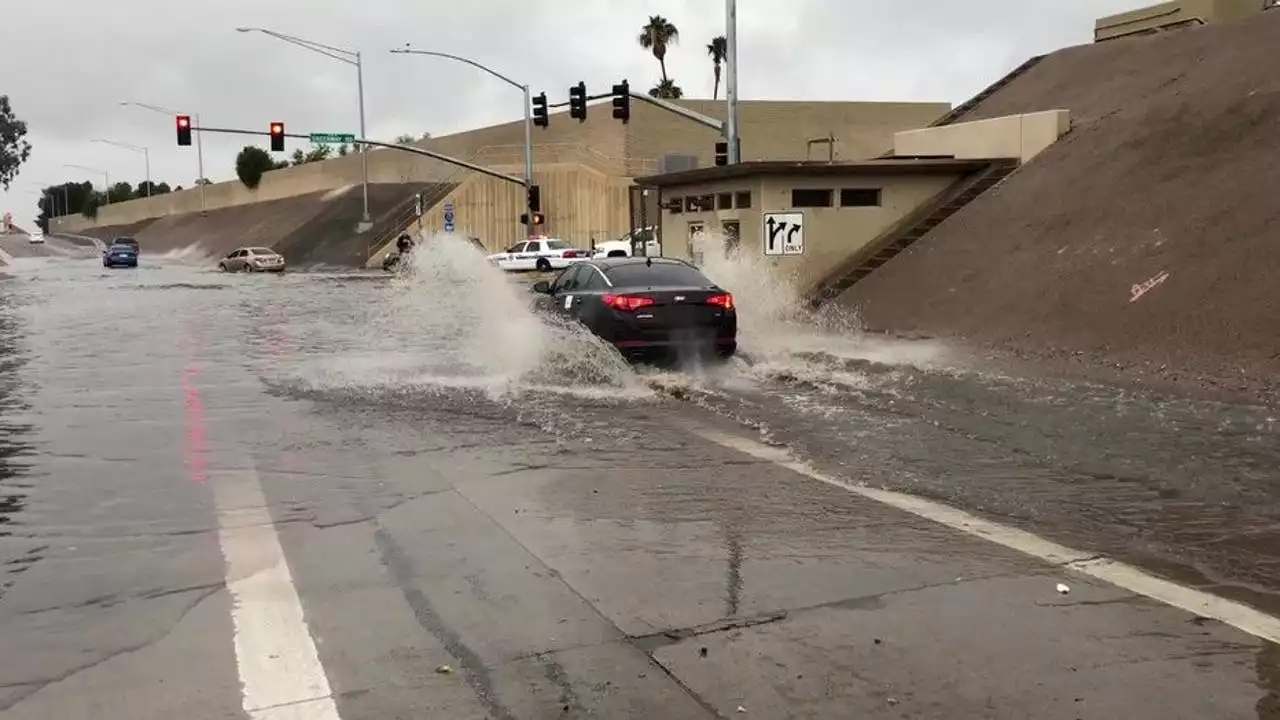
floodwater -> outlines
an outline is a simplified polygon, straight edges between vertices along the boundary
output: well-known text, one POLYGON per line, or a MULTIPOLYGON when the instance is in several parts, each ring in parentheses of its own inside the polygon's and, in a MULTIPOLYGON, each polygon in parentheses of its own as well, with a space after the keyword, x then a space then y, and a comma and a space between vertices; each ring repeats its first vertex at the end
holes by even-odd
POLYGON ((680 370, 632 367, 583 330, 533 315, 527 283, 490 268, 469 244, 445 237, 424 244, 410 273, 224 275, 184 257, 146 258, 137 270, 104 271, 93 258, 17 258, 0 285, 0 635, 31 662, 0 663, 0 716, 54 718, 97 705, 100 717, 234 717, 249 704, 243 646, 229 641, 247 603, 235 599, 225 493, 250 474, 261 489, 237 499, 236 510, 265 502, 341 717, 731 717, 741 707, 766 717, 898 716, 1077 717, 1084 702, 1096 717, 1275 717, 1274 646, 1101 584, 1074 578, 1069 603, 1051 591, 1061 572, 699 440, 700 427, 781 447, 819 471, 846 481, 921 495, 1272 612, 1280 611, 1280 418, 1276 409, 1193 401, 1041 378, 997 376, 941 342, 897 342, 860 336, 855 316, 804 313, 765 263, 714 256, 704 270, 738 297, 741 358, 680 370), (166 692, 126 698, 104 693, 120 677, 164 679, 166 692), (970 656, 970 675, 946 658, 970 656))

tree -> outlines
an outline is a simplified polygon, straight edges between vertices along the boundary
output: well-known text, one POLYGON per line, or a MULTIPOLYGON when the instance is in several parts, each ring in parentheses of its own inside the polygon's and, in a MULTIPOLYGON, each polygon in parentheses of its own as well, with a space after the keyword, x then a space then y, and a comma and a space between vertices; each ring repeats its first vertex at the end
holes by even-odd
POLYGON ((718 99, 718 90, 721 84, 722 72, 722 65, 726 59, 727 55, 727 40, 725 36, 721 35, 714 38, 707 46, 707 52, 713 63, 714 80, 713 93, 713 100, 718 99))
POLYGON ((38 203, 39 213, 35 222, 43 231, 47 232, 50 219, 54 217, 60 217, 82 212, 90 196, 96 196, 91 184, 87 182, 81 183, 68 182, 45 188, 38 203))
POLYGON ((345 143, 341 143, 338 147, 336 152, 339 157, 345 157, 349 153, 350 149, 349 145, 345 143))
POLYGON ((332 150, 331 146, 324 144, 314 145, 310 150, 304 152, 301 148, 295 149, 291 156, 291 164, 295 166, 307 163, 326 160, 330 157, 332 150))
POLYGON ((129 182, 121 181, 112 185, 108 192, 108 199, 110 203, 128 202, 136 197, 133 186, 129 182))
POLYGON ((134 199, 142 199, 147 197, 165 194, 171 192, 169 185, 165 183, 156 184, 147 180, 140 182, 134 191, 134 199), (148 194, 148 185, 151 191, 148 194))
POLYGON ((179 185, 178 185, 173 188, 173 192, 179 192, 183 190, 183 186, 179 185))
POLYGON ((663 83, 669 81, 665 65, 665 58, 668 46, 676 44, 679 38, 679 32, 676 26, 661 16, 655 15, 650 17, 646 25, 644 25, 638 38, 638 42, 641 48, 651 51, 654 57, 659 61, 663 83))
POLYGON ((250 189, 256 189, 259 185, 264 174, 280 166, 265 149, 250 145, 244 147, 236 157, 236 172, 238 177, 245 186, 250 189))
POLYGON ((27 132, 27 125, 13 114, 8 95, 0 95, 0 183, 7 192, 12 182, 16 177, 22 164, 30 157, 31 145, 25 139, 27 132))
POLYGON ((86 199, 84 204, 81 209, 81 214, 90 219, 96 219, 100 205, 102 204, 102 193, 91 192, 86 199))
POLYGON ((648 94, 652 97, 664 99, 679 99, 683 97, 683 93, 682 89, 669 79, 664 79, 657 85, 649 90, 648 94))
POLYGON ((423 132, 420 137, 416 137, 412 134, 408 133, 397 135, 393 142, 396 144, 405 145, 409 145, 425 141, 432 139, 432 134, 428 132, 423 132))
POLYGON ((202 177, 195 180, 193 184, 197 186, 204 185, 210 185, 214 184, 207 178, 202 177))

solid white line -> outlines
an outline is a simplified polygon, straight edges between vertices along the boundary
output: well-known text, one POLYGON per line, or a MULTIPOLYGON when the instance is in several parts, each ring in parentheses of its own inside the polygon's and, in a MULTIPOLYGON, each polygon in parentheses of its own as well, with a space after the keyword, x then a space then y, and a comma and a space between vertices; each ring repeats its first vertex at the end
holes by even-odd
POLYGON ((1216 619, 1250 634, 1274 643, 1280 641, 1280 619, 1240 603, 1153 576, 1133 566, 1055 543, 1030 533, 987 520, 937 502, 904 493, 862 486, 826 475, 797 460, 786 450, 764 444, 751 439, 696 426, 693 431, 706 439, 726 447, 775 464, 810 478, 1031 556, 1200 616, 1216 619))
POLYGON ((255 720, 340 720, 329 683, 306 623, 302 607, 256 472, 252 470, 210 472, 219 522, 219 539, 226 566, 227 586, 233 599, 234 644, 243 697, 243 709, 255 720))

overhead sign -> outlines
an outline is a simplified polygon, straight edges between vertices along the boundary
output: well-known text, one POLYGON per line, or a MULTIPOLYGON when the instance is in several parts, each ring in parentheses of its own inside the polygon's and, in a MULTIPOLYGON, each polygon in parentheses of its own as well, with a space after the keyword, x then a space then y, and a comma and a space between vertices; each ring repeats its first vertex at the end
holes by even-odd
POLYGON ((443 209, 444 231, 450 233, 454 232, 455 226, 454 224, 455 216, 454 212, 455 208, 452 202, 446 203, 443 209))
POLYGON ((804 213, 794 212, 792 213, 770 213, 763 216, 762 234, 764 254, 768 256, 793 255, 802 255, 804 251, 804 213))
POLYGON ((340 133, 311 133, 309 137, 311 142, 315 144, 349 144, 353 143, 355 138, 354 134, 340 133))

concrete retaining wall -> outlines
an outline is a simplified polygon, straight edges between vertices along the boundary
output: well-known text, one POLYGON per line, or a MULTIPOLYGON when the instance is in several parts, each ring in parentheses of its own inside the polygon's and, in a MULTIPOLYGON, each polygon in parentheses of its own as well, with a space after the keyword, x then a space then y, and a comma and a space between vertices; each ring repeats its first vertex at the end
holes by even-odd
POLYGON ((1070 127, 1070 113, 1060 109, 988 119, 897 133, 894 137, 895 156, 948 156, 963 159, 1016 158, 1025 163, 1058 140, 1070 127))

